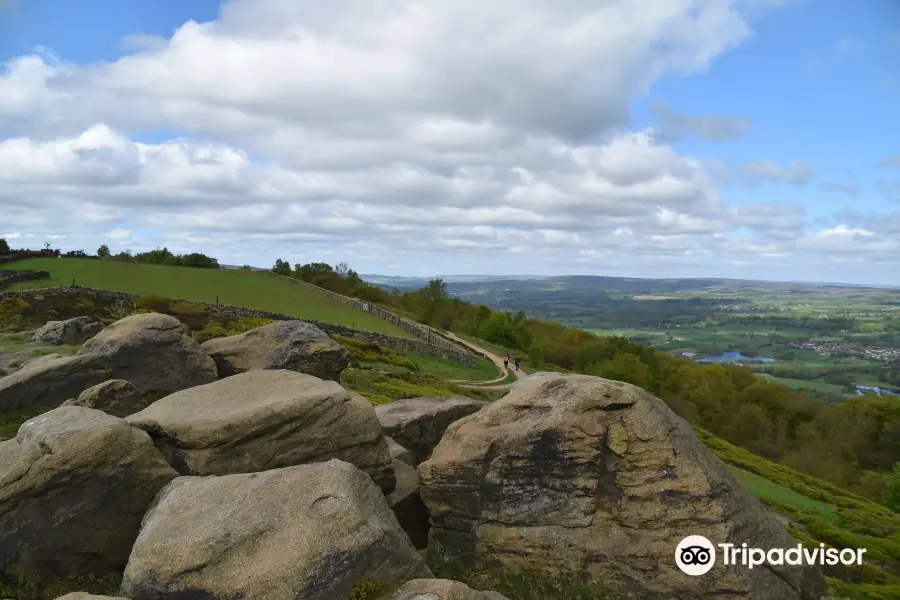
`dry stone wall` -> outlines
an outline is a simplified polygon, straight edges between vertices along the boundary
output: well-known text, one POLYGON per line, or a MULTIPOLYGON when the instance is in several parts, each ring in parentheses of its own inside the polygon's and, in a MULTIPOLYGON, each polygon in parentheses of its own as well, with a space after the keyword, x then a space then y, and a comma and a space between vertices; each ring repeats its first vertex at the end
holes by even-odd
POLYGON ((364 310, 364 306, 369 305, 368 312, 386 321, 403 330, 417 339, 430 344, 447 348, 452 352, 462 352, 470 355, 470 351, 465 345, 457 343, 434 329, 403 316, 355 298, 351 298, 297 279, 269 272, 270 276, 282 279, 328 298, 333 301, 364 310))
MULTIPOLYGON (((451 344, 436 344, 420 339, 402 338, 374 332, 363 331, 337 325, 276 313, 223 304, 199 303, 204 305, 213 317, 224 320, 256 317, 277 320, 299 320, 311 323, 330 335, 340 335, 398 350, 434 356, 472 366, 477 365, 477 357, 471 352, 460 349, 451 344)), ((77 298, 89 297, 94 304, 106 307, 118 306, 127 311, 132 310, 135 296, 129 294, 76 286, 45 288, 7 292, 0 292, 0 302, 5 298, 22 298, 34 306, 39 307, 41 303, 50 299, 54 300, 51 305, 57 304, 59 299, 66 296, 77 298)))
POLYGON ((50 272, 41 270, 0 270, 0 290, 6 289, 11 285, 19 282, 46 279, 50 278, 50 272))

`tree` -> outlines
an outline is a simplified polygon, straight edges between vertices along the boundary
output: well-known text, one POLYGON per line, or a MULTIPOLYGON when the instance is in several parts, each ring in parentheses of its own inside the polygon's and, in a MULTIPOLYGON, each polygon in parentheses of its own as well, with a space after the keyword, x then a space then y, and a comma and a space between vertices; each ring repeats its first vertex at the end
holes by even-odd
POLYGON ((109 248, 105 243, 98 248, 97 252, 97 256, 104 258, 109 258, 111 254, 109 248))
POLYGON ((884 496, 885 505, 896 513, 900 513, 900 462, 893 464, 892 473, 888 480, 888 486, 884 496))
POLYGON ((0 254, 7 254, 10 252, 10 248, 8 244, 6 239, 2 238, 0 238, 0 254))
POLYGON ((318 262, 320 263, 311 263, 300 265, 298 262, 295 266, 293 276, 296 278, 306 282, 312 282, 313 278, 323 275, 330 275, 334 274, 334 270, 330 264, 318 262))
POLYGON ((272 269, 272 272, 279 275, 287 276, 291 276, 291 271, 289 262, 283 260, 279 258, 276 262, 272 269))

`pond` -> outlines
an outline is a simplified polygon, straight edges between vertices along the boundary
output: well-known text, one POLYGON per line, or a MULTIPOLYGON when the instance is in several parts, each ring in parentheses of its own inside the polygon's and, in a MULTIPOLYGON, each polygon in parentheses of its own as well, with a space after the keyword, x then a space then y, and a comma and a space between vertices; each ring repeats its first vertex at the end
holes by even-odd
POLYGON ((776 362, 776 359, 761 357, 754 357, 742 355, 740 352, 724 352, 723 354, 716 356, 704 356, 696 359, 696 362, 701 363, 715 363, 738 362, 752 362, 771 363, 776 362))
POLYGON ((891 395, 896 396, 900 396, 900 390, 895 390, 873 386, 868 386, 856 385, 857 391, 857 395, 861 396, 868 392, 873 392, 879 396, 891 395))

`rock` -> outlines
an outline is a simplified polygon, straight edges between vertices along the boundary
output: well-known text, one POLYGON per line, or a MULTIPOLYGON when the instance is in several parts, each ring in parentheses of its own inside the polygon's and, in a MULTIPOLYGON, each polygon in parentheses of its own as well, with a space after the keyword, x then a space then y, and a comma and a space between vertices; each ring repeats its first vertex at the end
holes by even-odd
POLYGON ((36 359, 28 363, 18 370, 0 379, 0 411, 9 411, 37 407, 55 408, 66 400, 77 396, 86 389, 107 380, 107 376, 102 358, 92 355, 64 357, 57 354, 51 354, 36 359))
POLYGON ((386 493, 393 491, 395 483, 390 455, 372 406, 363 398, 344 389, 337 383, 286 370, 252 371, 172 394, 155 402, 145 409, 128 417, 128 422, 148 432, 176 470, 185 475, 219 475, 254 472, 336 458, 353 464, 369 474, 386 493))
POLYGON ((410 451, 399 444, 392 438, 388 437, 386 438, 388 445, 390 454, 392 459, 398 460, 410 466, 415 466, 415 457, 410 451))
POLYGON ((481 592, 473 590, 463 583, 442 579, 416 579, 408 582, 392 594, 391 600, 509 600, 504 596, 494 591, 481 592))
POLYGON ((215 361, 220 378, 254 370, 271 369, 284 369, 312 375, 324 379, 338 381, 340 372, 350 364, 346 349, 312 324, 301 321, 277 321, 238 335, 209 340, 201 346, 215 361))
POLYGON ((387 498, 388 504, 396 516, 399 523, 410 539, 417 550, 427 548, 428 532, 430 528, 428 512, 420 496, 418 474, 416 469, 408 464, 395 459, 393 464, 396 481, 396 488, 387 498))
POLYGON ((126 598, 120 597, 116 597, 95 595, 84 592, 74 592, 58 598, 55 600, 127 600, 126 598))
POLYGON ((43 575, 69 576, 70 572, 100 576, 120 572, 127 562, 131 547, 139 531, 142 517, 158 492, 177 475, 155 449, 148 434, 129 426, 124 420, 93 409, 71 406, 54 409, 24 423, 14 439, 0 443, 0 579, 11 576, 11 569, 22 568, 43 575))
POLYGON ((256 473, 211 477, 179 477, 161 492, 154 507, 148 512, 126 568, 122 587, 124 594, 141 600, 160 598, 241 598, 245 600, 346 600, 357 581, 370 580, 392 585, 406 577, 431 577, 430 573, 398 524, 380 491, 365 474, 346 462, 335 460, 256 473))
POLYGON ((413 453, 416 465, 427 459, 442 437, 447 427, 455 421, 482 409, 488 403, 462 396, 448 396, 444 397, 424 397, 401 399, 389 404, 376 406, 375 410, 385 434, 413 453))
POLYGON ((826 592, 822 575, 817 567, 791 566, 749 569, 717 563, 704 577, 686 576, 675 564, 675 548, 688 535, 704 535, 714 544, 730 542, 763 549, 796 547, 796 542, 733 477, 727 467, 705 448, 689 426, 658 399, 633 385, 589 376, 542 373, 521 379, 506 397, 451 425, 429 460, 419 466, 420 492, 431 516, 429 550, 465 560, 486 556, 510 570, 529 569, 559 573, 576 573, 607 588, 636 592, 643 598, 690 599, 720 597, 760 600, 817 599, 826 592))
POLYGON ((100 410, 114 416, 123 417, 133 414, 143 409, 146 405, 139 390, 130 382, 123 380, 113 379, 94 386, 82 392, 77 399, 67 400, 63 405, 81 406, 100 410))
POLYGON ((76 317, 61 321, 49 321, 33 335, 32 341, 42 343, 57 345, 80 343, 86 339, 100 332, 103 328, 103 324, 95 321, 90 317, 76 317))
POLYGON ((130 316, 113 323, 83 345, 77 355, 101 355, 111 369, 112 377, 132 382, 144 396, 170 393, 217 380, 215 363, 188 334, 188 329, 174 317, 157 313, 144 313, 130 316))

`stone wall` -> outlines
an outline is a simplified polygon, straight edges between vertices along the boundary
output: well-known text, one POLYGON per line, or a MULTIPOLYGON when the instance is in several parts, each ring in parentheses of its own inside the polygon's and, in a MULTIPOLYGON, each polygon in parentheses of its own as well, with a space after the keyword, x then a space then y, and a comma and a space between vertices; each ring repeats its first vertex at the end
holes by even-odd
POLYGON ((50 278, 50 272, 41 270, 0 270, 0 290, 6 289, 11 285, 18 282, 40 280, 50 278))
MULTIPOLYGON (((465 354, 471 354, 470 348, 451 339, 435 329, 414 321, 408 318, 398 314, 368 303, 371 313, 403 330, 415 338, 429 344, 446 348, 450 352, 461 352, 465 354)), ((270 276, 279 278, 318 294, 326 297, 333 301, 362 310, 366 302, 355 298, 351 298, 297 279, 269 272, 270 276)))
POLYGON ((0 255, 0 264, 5 264, 21 260, 32 258, 51 257, 54 255, 51 253, 40 251, 13 251, 9 254, 5 255, 0 255))
MULTIPOLYGON (((403 351, 415 352, 423 355, 434 356, 471 366, 477 366, 477 356, 470 351, 461 351, 453 347, 428 343, 424 340, 397 337, 374 332, 363 331, 337 325, 270 312, 229 305, 197 302, 204 305, 212 317, 221 320, 258 317, 276 320, 298 320, 310 322, 330 335, 340 335, 403 351)), ((106 307, 118 306, 122 310, 127 312, 133 309, 135 297, 130 294, 83 287, 55 287, 6 292, 0 292, 0 302, 5 298, 21 298, 38 308, 45 302, 52 306, 58 305, 60 299, 67 296, 81 298, 88 296, 95 305, 106 307)))

